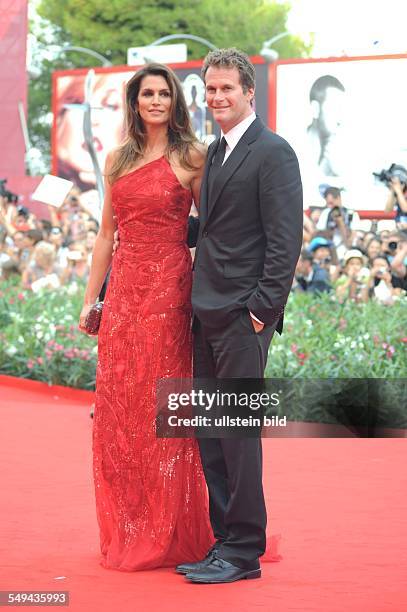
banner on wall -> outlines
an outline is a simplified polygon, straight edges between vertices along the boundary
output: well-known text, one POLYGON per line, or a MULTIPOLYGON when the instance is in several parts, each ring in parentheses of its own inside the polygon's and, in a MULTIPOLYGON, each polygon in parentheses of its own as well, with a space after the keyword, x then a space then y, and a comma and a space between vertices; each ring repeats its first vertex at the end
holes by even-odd
POLYGON ((389 167, 393 162, 407 167, 407 122, 405 108, 407 96, 407 81, 404 76, 407 70, 407 58, 371 58, 361 59, 343 58, 333 61, 308 61, 278 64, 276 70, 277 91, 276 96, 276 131, 290 142, 299 158, 304 188, 304 207, 320 203, 324 184, 344 188, 342 197, 343 203, 351 208, 359 210, 383 210, 388 193, 387 187, 375 179, 373 173, 389 167))

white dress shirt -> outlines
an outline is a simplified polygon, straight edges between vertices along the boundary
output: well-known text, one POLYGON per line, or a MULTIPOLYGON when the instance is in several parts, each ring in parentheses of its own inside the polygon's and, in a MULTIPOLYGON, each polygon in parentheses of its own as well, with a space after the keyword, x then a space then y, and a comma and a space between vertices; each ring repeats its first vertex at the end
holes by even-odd
MULTIPOLYGON (((243 135, 256 118, 255 112, 252 112, 249 116, 244 119, 225 134, 221 131, 221 137, 225 137, 226 144, 225 155, 222 164, 223 165, 232 152, 239 142, 243 135)), ((259 323, 264 324, 250 311, 249 311, 251 317, 259 323)))
POLYGON ((249 116, 244 119, 225 134, 221 131, 221 137, 224 137, 226 141, 226 149, 224 158, 223 163, 225 162, 232 152, 240 140, 243 135, 256 118, 255 112, 252 112, 249 116))

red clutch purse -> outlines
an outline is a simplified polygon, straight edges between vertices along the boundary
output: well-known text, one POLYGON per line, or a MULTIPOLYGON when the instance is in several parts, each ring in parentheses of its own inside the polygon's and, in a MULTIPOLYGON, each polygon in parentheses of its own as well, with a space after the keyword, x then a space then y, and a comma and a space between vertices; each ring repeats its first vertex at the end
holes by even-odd
POLYGON ((97 335, 99 328, 101 319, 103 306, 103 302, 98 302, 92 306, 85 320, 85 329, 88 334, 93 335, 97 335))

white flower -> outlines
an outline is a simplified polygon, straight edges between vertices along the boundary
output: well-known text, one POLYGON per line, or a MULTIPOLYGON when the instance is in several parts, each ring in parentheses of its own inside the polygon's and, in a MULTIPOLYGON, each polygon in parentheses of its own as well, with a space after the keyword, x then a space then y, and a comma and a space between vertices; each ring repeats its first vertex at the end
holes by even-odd
POLYGON ((353 349, 356 347, 356 342, 354 341, 352 341, 350 345, 350 348, 353 349))
POLYGON ((73 295, 77 293, 78 289, 78 284, 74 281, 69 285, 67 289, 67 293, 70 295, 73 295))
POLYGON ((370 334, 369 333, 365 333, 363 336, 364 339, 366 340, 370 338, 370 334))
POLYGON ((11 345, 6 348, 6 353, 10 355, 13 355, 17 353, 17 348, 13 345, 11 345))
POLYGON ((38 339, 42 339, 44 335, 42 331, 39 331, 36 335, 38 339))
POLYGON ((18 338, 18 342, 24 344, 25 341, 23 336, 21 334, 18 338))

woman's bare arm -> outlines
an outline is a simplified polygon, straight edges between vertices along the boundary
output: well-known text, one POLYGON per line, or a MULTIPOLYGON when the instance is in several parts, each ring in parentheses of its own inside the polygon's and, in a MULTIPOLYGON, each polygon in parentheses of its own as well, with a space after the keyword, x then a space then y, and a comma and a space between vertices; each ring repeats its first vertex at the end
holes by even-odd
POLYGON ((194 172, 191 180, 190 187, 194 202, 198 211, 199 209, 199 201, 201 185, 207 153, 207 147, 200 143, 197 145, 195 145, 194 149, 191 151, 191 155, 193 163, 197 168, 194 172))
POLYGON ((110 152, 106 159, 105 172, 105 192, 102 219, 100 228, 95 243, 92 256, 92 262, 84 299, 84 307, 81 314, 80 327, 87 313, 82 317, 84 310, 89 311, 89 307, 95 303, 100 292, 112 259, 112 249, 116 225, 114 217, 111 199, 111 186, 106 177, 112 162, 112 155, 110 152))

